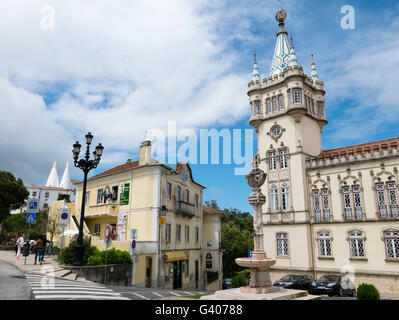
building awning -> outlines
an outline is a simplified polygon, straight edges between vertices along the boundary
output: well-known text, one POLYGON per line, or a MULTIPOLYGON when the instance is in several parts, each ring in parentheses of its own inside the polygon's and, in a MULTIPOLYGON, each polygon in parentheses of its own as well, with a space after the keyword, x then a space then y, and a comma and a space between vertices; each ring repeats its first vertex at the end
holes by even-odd
POLYGON ((181 260, 188 260, 188 259, 186 255, 183 251, 174 251, 172 252, 165 252, 164 256, 164 260, 165 262, 169 262, 181 260))

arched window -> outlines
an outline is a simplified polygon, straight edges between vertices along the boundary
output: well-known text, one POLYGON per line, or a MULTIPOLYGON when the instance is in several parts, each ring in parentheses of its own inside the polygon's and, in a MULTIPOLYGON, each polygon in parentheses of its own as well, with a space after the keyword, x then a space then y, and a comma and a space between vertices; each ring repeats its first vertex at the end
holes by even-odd
POLYGON ((272 104, 273 112, 276 112, 278 109, 278 100, 276 96, 272 98, 272 104))
POLYGON ((378 207, 379 214, 381 218, 386 218, 390 215, 392 217, 399 217, 397 197, 396 182, 390 181, 385 184, 383 183, 377 183, 376 188, 378 207))
POLYGON ((282 94, 278 96, 278 100, 279 108, 280 111, 284 109, 284 98, 282 94))
POLYGON ((363 232, 358 230, 351 230, 353 231, 349 231, 349 241, 351 257, 363 257, 365 256, 365 252, 364 241, 363 232))
POLYGON ((271 211, 275 211, 278 210, 278 190, 276 185, 274 184, 273 183, 270 187, 270 207, 271 211))
POLYGON ((276 234, 277 250, 277 256, 288 256, 288 237, 287 233, 278 233, 276 234))
POLYGON ((293 100, 294 104, 301 104, 302 102, 302 89, 300 88, 293 88, 293 100))
POLYGON ((331 233, 328 231, 321 231, 317 233, 318 237, 319 251, 319 255, 322 257, 331 257, 332 255, 332 242, 331 233))
POLYGON ((397 230, 388 230, 383 233, 386 251, 386 255, 387 259, 399 259, 399 231, 397 230))
POLYGON ((281 188, 282 204, 282 210, 290 210, 290 201, 289 188, 288 184, 284 183, 283 183, 281 188))
POLYGON ((287 168, 288 167, 287 154, 287 149, 282 149, 279 151, 280 163, 280 168, 283 169, 287 168))
POLYGON ((357 219, 362 219, 363 217, 363 213, 361 197, 361 187, 358 185, 353 185, 352 187, 348 186, 346 186, 342 187, 343 198, 344 210, 344 216, 346 220, 357 219))
POLYGON ((259 115, 261 113, 260 110, 260 101, 256 100, 258 101, 254 101, 254 113, 255 115, 259 115))
POLYGON ((271 100, 272 99, 268 98, 266 100, 266 113, 270 113, 272 112, 271 107, 271 100))
POLYGON ((331 217, 330 213, 329 196, 329 192, 327 188, 322 188, 324 189, 313 189, 313 201, 314 217, 316 221, 324 220, 329 221, 331 217))
POLYGON ((274 151, 269 151, 269 170, 272 171, 276 170, 277 169, 276 160, 276 152, 274 151))

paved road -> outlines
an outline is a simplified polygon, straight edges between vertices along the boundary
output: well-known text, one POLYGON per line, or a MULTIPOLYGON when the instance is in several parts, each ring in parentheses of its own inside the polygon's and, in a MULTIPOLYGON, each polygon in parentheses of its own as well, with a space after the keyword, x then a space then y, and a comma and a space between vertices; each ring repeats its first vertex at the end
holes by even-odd
POLYGON ((101 285, 84 283, 77 281, 60 279, 43 275, 27 274, 26 277, 32 289, 34 299, 41 300, 95 300, 127 300, 129 299, 116 292, 101 285))
POLYGON ((31 290, 29 285, 25 278, 25 274, 13 266, 7 263, 0 261, 0 300, 31 300, 31 290))
POLYGON ((39 300, 99 300, 148 300, 171 299, 180 299, 180 297, 188 296, 198 294, 204 294, 204 291, 192 291, 170 290, 151 288, 143 288, 120 286, 113 286, 90 283, 83 283, 79 281, 69 280, 34 274, 25 274, 28 282, 32 289, 33 298, 39 300))

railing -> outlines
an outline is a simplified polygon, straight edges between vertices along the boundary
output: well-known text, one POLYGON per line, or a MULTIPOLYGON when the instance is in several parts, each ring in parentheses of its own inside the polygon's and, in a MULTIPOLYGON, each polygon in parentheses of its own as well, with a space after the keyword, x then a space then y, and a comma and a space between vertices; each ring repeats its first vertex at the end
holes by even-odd
POLYGON ((105 204, 102 204, 87 206, 85 212, 85 217, 89 218, 89 217, 106 215, 111 216, 117 216, 117 215, 119 211, 119 204, 116 204, 109 203, 105 204))
POLYGON ((183 216, 193 217, 195 214, 195 206, 192 204, 186 202, 180 201, 176 201, 176 213, 181 214, 183 214, 183 216))

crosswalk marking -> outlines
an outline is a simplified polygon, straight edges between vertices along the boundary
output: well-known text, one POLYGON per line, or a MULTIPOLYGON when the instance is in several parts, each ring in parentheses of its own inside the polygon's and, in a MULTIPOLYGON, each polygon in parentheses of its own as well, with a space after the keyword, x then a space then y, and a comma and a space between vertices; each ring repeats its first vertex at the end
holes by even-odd
POLYGON ((174 292, 168 292, 170 293, 177 296, 182 296, 174 292))
POLYGON ((77 282, 77 281, 60 279, 48 276, 34 275, 27 275, 26 277, 32 289, 32 292, 36 300, 37 299, 83 299, 88 300, 92 299, 99 300, 111 300, 109 299, 118 300, 129 300, 129 299, 116 292, 101 285, 82 283, 77 282))
POLYGON ((152 300, 149 298, 134 292, 129 292, 137 296, 147 300, 152 300))
POLYGON ((186 291, 182 291, 185 293, 189 295, 194 295, 194 294, 186 291))
POLYGON ((160 297, 164 297, 164 296, 158 293, 153 291, 152 293, 160 297))
POLYGON ((52 295, 39 295, 35 296, 35 299, 73 299, 100 300, 106 300, 104 299, 113 300, 129 300, 128 298, 120 296, 100 296, 80 295, 72 295, 66 294, 56 295, 50 294, 52 295))

